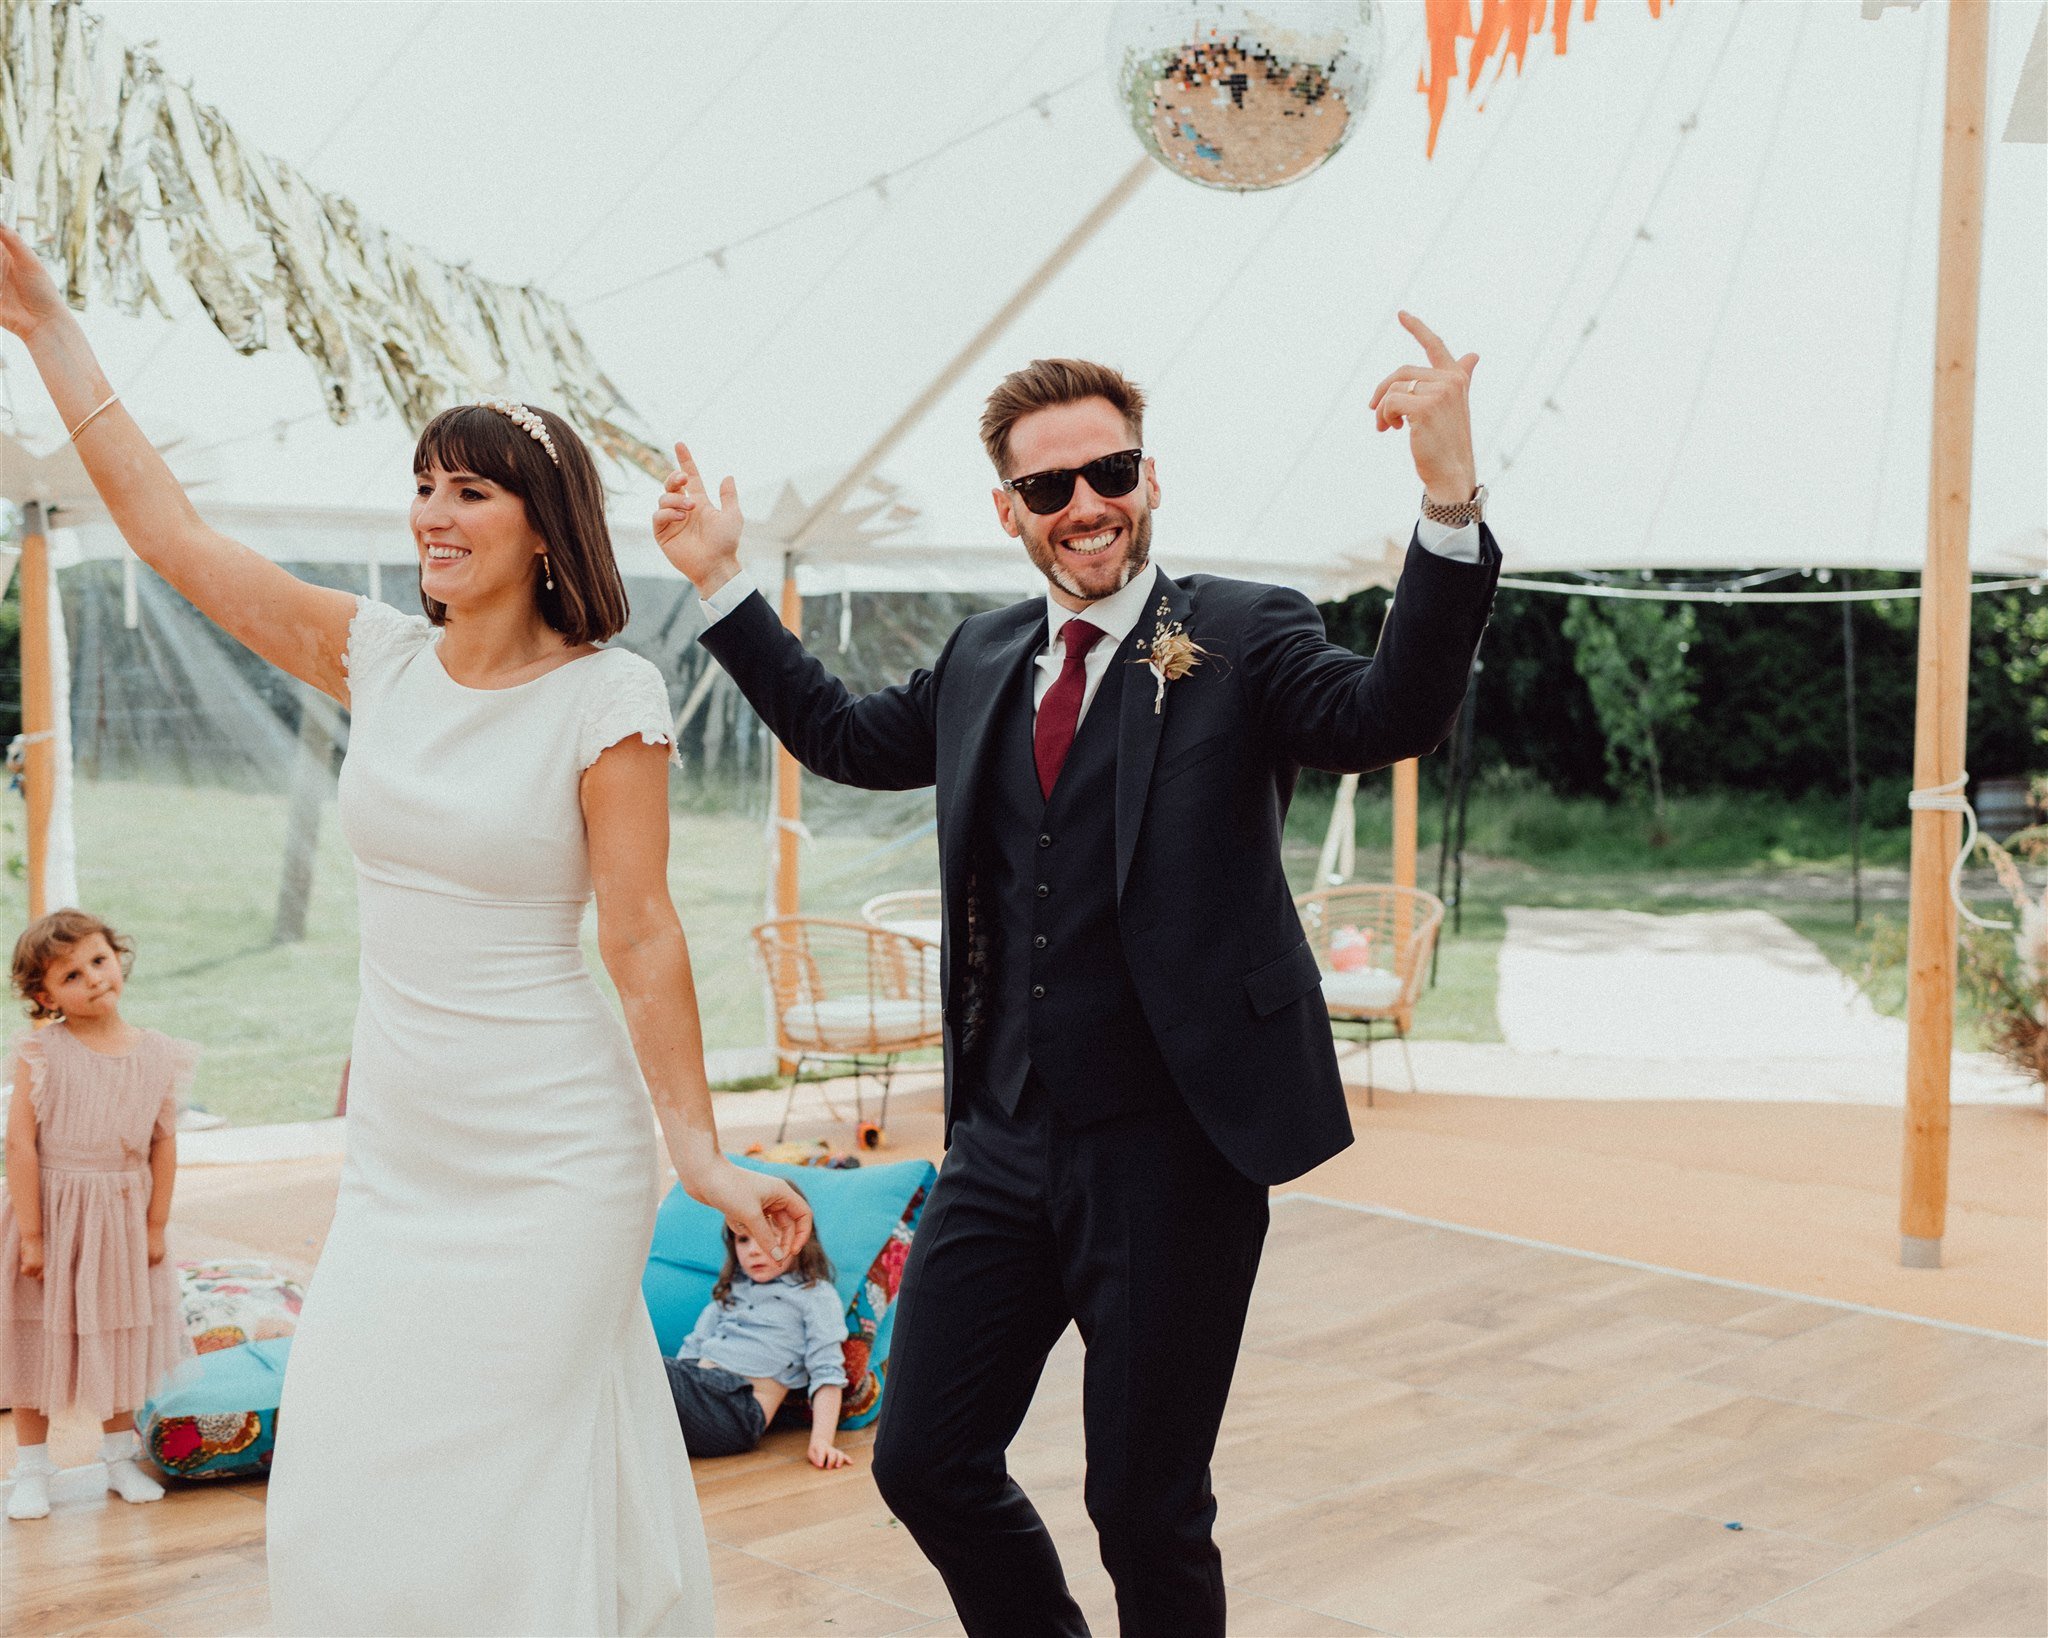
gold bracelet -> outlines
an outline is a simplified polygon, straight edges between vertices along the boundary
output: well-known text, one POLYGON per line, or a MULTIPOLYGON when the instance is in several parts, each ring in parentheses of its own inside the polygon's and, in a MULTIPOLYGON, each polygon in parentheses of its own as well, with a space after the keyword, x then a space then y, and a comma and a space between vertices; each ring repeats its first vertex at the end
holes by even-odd
POLYGON ((80 433, 105 411, 119 401, 119 395, 111 392, 108 397, 86 415, 68 434, 69 440, 75 443, 80 433))

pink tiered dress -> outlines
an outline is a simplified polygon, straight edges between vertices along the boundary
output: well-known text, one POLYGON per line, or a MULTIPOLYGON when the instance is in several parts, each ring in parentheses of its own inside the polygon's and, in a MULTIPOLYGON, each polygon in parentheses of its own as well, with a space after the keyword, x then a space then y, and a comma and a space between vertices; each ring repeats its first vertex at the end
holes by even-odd
POLYGON ((20 1227, 5 1185, 0 1185, 0 1404, 56 1412, 75 1407, 102 1421, 140 1406, 159 1382, 191 1349, 183 1324, 178 1273, 169 1258, 153 1267, 148 1262, 147 1217, 152 1188, 148 1157, 155 1134, 172 1132, 198 1056, 198 1046, 146 1029, 128 1053, 106 1054, 85 1046, 60 1022, 21 1040, 17 1049, 28 1070, 28 1085, 14 1091, 31 1099, 36 1116, 45 1263, 41 1280, 20 1274, 20 1227))

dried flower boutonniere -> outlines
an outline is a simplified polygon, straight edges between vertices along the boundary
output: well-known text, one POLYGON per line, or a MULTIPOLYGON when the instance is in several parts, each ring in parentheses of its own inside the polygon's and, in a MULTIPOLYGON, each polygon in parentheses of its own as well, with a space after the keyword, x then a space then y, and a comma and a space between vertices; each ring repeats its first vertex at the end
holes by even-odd
POLYGON ((1136 644, 1145 654, 1139 662, 1149 667, 1156 678, 1155 714, 1162 712, 1166 685, 1185 676, 1210 654, 1186 632, 1181 622, 1167 620, 1171 605, 1162 597, 1155 615, 1155 631, 1148 646, 1141 636, 1136 644))

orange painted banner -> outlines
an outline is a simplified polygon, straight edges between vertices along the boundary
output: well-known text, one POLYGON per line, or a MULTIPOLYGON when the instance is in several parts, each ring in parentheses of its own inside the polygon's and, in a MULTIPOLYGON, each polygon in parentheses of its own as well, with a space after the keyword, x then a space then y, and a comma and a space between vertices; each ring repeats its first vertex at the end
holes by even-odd
MULTIPOLYGON (((1571 11, 1571 0, 1480 0, 1480 15, 1475 28, 1469 0, 1427 0, 1427 54, 1416 89, 1427 97, 1430 119, 1427 150, 1432 156, 1452 82, 1459 77, 1458 43, 1470 40, 1463 73, 1468 91, 1477 87, 1483 66, 1498 53, 1500 59, 1495 76, 1505 72, 1510 59, 1520 74, 1531 37, 1543 33, 1548 18, 1555 56, 1566 52, 1571 11)), ((1666 4, 1676 0, 1646 0, 1652 17, 1660 17, 1666 4)), ((1594 18, 1596 0, 1584 0, 1584 21, 1594 18)))

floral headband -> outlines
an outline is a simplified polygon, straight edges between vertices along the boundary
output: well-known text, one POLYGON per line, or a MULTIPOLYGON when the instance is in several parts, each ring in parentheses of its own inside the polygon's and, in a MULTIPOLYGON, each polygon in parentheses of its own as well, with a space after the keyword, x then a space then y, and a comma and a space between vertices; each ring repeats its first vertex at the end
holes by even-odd
POLYGON ((551 462, 559 468, 561 463, 554 443, 542 417, 528 406, 502 398, 489 398, 480 401, 480 406, 505 416, 543 447, 551 462))

